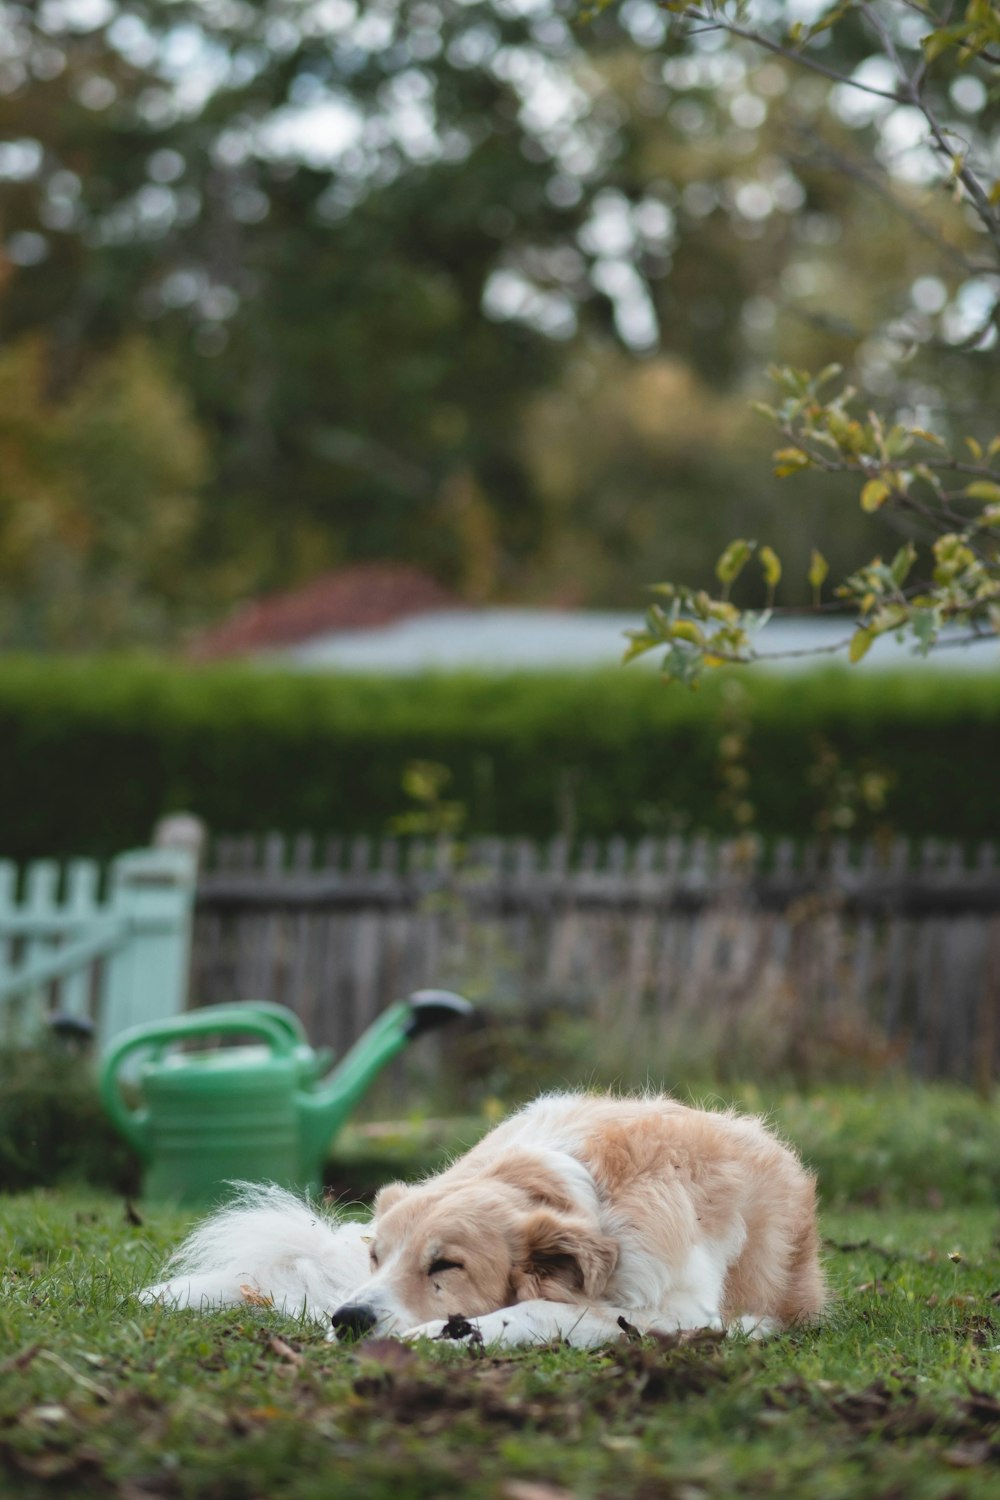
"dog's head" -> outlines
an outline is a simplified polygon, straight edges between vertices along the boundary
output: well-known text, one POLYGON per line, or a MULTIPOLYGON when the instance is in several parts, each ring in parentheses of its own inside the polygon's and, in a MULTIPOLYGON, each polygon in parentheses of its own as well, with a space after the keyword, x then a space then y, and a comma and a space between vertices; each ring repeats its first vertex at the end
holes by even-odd
POLYGON ((449 1173, 418 1186, 388 1185, 377 1197, 371 1231, 371 1275, 334 1316, 334 1326, 349 1332, 403 1332, 425 1322, 450 1316, 475 1317, 531 1298, 586 1303, 600 1299, 618 1260, 615 1242, 602 1234, 553 1178, 525 1153, 525 1158, 511 1157, 475 1174, 449 1173))

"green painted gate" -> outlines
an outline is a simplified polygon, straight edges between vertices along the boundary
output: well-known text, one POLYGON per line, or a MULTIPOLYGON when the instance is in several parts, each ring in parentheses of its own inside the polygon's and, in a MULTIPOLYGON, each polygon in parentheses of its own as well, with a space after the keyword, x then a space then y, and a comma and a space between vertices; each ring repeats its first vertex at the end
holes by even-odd
POLYGON ((131 851, 116 858, 104 873, 96 863, 79 859, 62 866, 53 861, 37 861, 20 870, 9 862, 0 862, 0 1042, 28 1042, 55 1015, 93 1023, 99 1049, 126 1027, 173 1016, 185 1009, 197 857, 191 849, 168 847, 131 851))

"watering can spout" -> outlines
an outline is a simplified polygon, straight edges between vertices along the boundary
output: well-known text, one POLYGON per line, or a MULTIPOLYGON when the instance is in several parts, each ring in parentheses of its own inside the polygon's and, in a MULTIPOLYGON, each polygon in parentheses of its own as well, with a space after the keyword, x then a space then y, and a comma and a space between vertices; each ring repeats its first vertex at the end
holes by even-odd
POLYGON ((470 1018, 474 1012, 473 1007, 467 999, 453 992, 441 989, 423 989, 412 993, 406 1003, 410 1009, 410 1018, 407 1031, 407 1038, 412 1039, 457 1020, 470 1018))
POLYGON ((348 1117, 375 1076, 413 1039, 473 1014, 473 1006, 460 995, 443 989, 419 990, 387 1009, 358 1039, 330 1075, 311 1090, 299 1093, 299 1105, 305 1157, 321 1161, 333 1136, 348 1117))

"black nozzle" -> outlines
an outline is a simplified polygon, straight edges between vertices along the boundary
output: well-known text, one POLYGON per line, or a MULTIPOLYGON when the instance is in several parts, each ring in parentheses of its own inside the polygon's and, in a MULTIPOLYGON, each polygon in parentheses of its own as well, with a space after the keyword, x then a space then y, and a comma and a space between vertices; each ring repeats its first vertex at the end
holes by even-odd
POLYGON ((406 1028, 407 1037, 411 1039, 461 1019, 469 1019, 474 1013, 474 1006, 463 997, 450 991, 435 989, 426 989, 412 993, 408 1000, 411 1010, 411 1016, 406 1028))
POLYGON ((93 1041, 96 1029, 93 1021, 89 1018, 60 1013, 51 1017, 48 1023, 52 1032, 61 1039, 83 1046, 93 1041))

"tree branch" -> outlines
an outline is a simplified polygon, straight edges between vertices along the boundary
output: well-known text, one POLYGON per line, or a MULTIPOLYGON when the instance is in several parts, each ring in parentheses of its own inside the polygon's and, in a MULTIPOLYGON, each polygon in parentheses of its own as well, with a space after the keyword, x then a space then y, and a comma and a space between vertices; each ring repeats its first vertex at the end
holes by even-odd
POLYGON ((723 30, 819 74, 836 83, 850 86, 868 94, 899 104, 908 102, 902 95, 859 82, 849 76, 815 60, 806 53, 796 51, 785 44, 777 42, 758 31, 742 26, 722 14, 710 15, 695 9, 688 9, 677 19, 685 21, 692 19, 701 23, 700 30, 705 31, 723 30))

